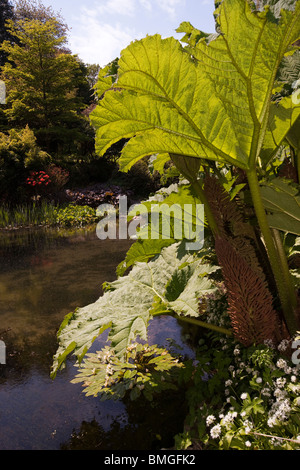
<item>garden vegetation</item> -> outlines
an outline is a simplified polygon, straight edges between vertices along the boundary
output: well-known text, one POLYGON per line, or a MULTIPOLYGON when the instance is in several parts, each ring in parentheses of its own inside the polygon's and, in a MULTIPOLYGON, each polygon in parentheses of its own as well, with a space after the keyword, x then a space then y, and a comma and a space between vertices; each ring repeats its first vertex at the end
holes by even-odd
POLYGON ((95 103, 95 97, 93 87, 99 68, 98 64, 84 64, 78 56, 71 53, 67 41, 68 27, 62 18, 49 7, 45 7, 39 0, 17 0, 13 5, 7 0, 1 0, 0 7, 2 25, 0 41, 0 80, 5 83, 6 93, 5 103, 0 103, 0 202, 15 210, 15 206, 37 204, 42 200, 64 202, 63 191, 67 183, 71 187, 93 183, 92 174, 102 181, 106 181, 113 167, 97 157, 94 150, 94 130, 90 124, 88 116, 95 103), (44 172, 49 175, 50 167, 56 167, 56 174, 52 174, 51 184, 28 185, 32 172, 44 172), (94 161, 98 162, 98 168, 95 172, 94 161), (59 172, 68 176, 62 180, 59 172))
MULTIPOLYGON (((288 75, 286 66, 299 61, 298 41, 300 36, 300 2, 275 2, 258 9, 246 0, 222 0, 215 9, 216 34, 210 35, 201 32, 188 23, 182 23, 177 32, 185 33, 181 43, 173 38, 163 39, 157 34, 134 42, 123 51, 118 64, 117 74, 110 74, 110 66, 100 72, 97 89, 100 100, 91 117, 96 133, 96 150, 101 155, 113 144, 124 138, 129 140, 122 150, 119 165, 125 171, 146 155, 155 155, 154 166, 161 172, 170 160, 182 176, 178 185, 158 194, 147 203, 182 204, 193 199, 204 204, 206 219, 206 243, 199 252, 185 252, 183 243, 173 239, 163 245, 161 241, 140 239, 133 245, 119 271, 119 280, 105 285, 104 295, 94 304, 77 310, 66 317, 58 334, 59 346, 53 365, 53 377, 71 352, 76 355, 80 364, 78 380, 83 381, 87 392, 110 398, 112 392, 130 390, 137 385, 141 392, 151 381, 151 372, 144 378, 135 374, 140 361, 125 362, 137 337, 147 342, 147 326, 152 318, 159 315, 170 315, 215 332, 203 335, 204 345, 198 348, 197 364, 185 364, 183 377, 194 382, 187 390, 190 409, 186 432, 176 438, 176 448, 188 447, 230 449, 285 449, 300 448, 299 363, 291 361, 292 348, 300 328, 299 291, 299 272, 295 263, 299 253, 299 160, 300 108, 296 85, 282 79, 288 75), (110 350, 85 357, 95 338, 109 328, 110 350)), ((150 357, 145 344, 143 355, 150 357)), ((157 391, 163 390, 153 381, 157 391)), ((150 362, 155 363, 155 351, 150 362)))
MULTIPOLYGON (((186 394, 189 411, 182 433, 173 437, 176 449, 300 449, 300 369, 297 348, 300 342, 299 250, 300 230, 300 113, 299 78, 300 0, 268 0, 255 4, 247 0, 223 0, 215 5, 216 34, 206 34, 185 21, 176 30, 184 35, 181 41, 156 35, 133 42, 121 53, 120 59, 100 71, 96 87, 97 105, 89 117, 96 133, 95 146, 97 155, 102 156, 115 144, 124 143, 118 163, 121 170, 127 173, 139 161, 150 157, 149 166, 166 178, 166 173, 176 177, 175 184, 159 190, 143 203, 149 208, 155 204, 203 204, 205 212, 205 243, 199 251, 186 250, 186 240, 139 238, 131 247, 124 261, 117 268, 118 280, 104 284, 103 294, 95 303, 78 309, 66 316, 58 332, 58 349, 53 361, 52 378, 63 367, 71 353, 77 358, 78 373, 74 381, 83 383, 85 394, 99 396, 102 400, 144 396, 151 403, 157 395, 175 387, 182 387, 186 394), (152 318, 166 314, 193 326, 198 336, 194 360, 188 360, 175 351, 171 353, 155 345, 148 345, 147 327, 152 318), (88 352, 96 338, 108 329, 108 346, 96 353, 88 352)), ((42 91, 39 95, 40 112, 34 118, 38 105, 29 111, 43 131, 38 133, 49 151, 52 144, 51 133, 57 124, 51 112, 54 96, 47 96, 47 113, 42 91)), ((11 85, 12 106, 7 113, 9 119, 18 119, 18 96, 11 85)), ((71 57, 65 60, 69 79, 76 82, 75 61, 71 57)), ((3 69, 8 78, 17 73, 8 63, 3 69)), ((7 55, 19 52, 18 46, 4 46, 7 55)), ((74 96, 70 96, 66 110, 72 117, 74 96)), ((50 70, 60 56, 57 48, 57 55, 51 59, 50 70)), ((42 179, 46 185, 45 174, 27 176, 42 179)), ((17 35, 20 41, 23 33, 22 27, 17 35)), ((29 25, 33 31, 38 23, 34 22, 29 25)))

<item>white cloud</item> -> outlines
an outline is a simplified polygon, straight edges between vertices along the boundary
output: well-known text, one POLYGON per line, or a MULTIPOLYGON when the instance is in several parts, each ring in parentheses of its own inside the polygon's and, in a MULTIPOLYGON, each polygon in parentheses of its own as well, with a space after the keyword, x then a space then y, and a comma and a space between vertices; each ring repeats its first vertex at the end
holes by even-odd
POLYGON ((99 0, 88 7, 83 3, 78 13, 72 17, 74 22, 69 40, 71 50, 75 53, 86 63, 97 63, 101 66, 104 66, 112 60, 120 56, 121 51, 128 46, 131 41, 144 37, 146 33, 138 30, 145 28, 145 22, 147 18, 147 14, 152 17, 154 13, 158 13, 160 17, 164 16, 166 24, 168 18, 173 21, 176 17, 177 9, 185 4, 185 0, 99 0))
POLYGON ((101 14, 109 14, 114 15, 119 14, 117 15, 133 16, 135 12, 135 6, 136 0, 106 0, 99 3, 98 1, 95 5, 94 13, 101 14))
POLYGON ((167 13, 170 18, 174 18, 176 14, 176 8, 181 5, 185 3, 185 0, 105 0, 101 2, 96 4, 94 13, 101 14, 109 15, 113 15, 134 16, 139 9, 140 6, 149 12, 154 10, 158 10, 160 9, 167 13))
POLYGON ((79 58, 86 63, 97 63, 101 66, 104 66, 111 61, 120 56, 120 52, 132 41, 138 37, 137 31, 132 31, 117 23, 110 24, 106 22, 102 22, 99 18, 92 16, 91 12, 85 10, 80 16, 80 23, 76 28, 76 32, 73 31, 69 40, 70 47, 74 53, 78 54, 79 58))
POLYGON ((176 8, 180 6, 182 6, 183 1, 181 0, 157 0, 157 3, 159 7, 163 10, 168 13, 168 14, 172 19, 176 17, 176 8))
POLYGON ((146 10, 151 11, 152 11, 152 5, 150 0, 139 0, 140 3, 142 7, 144 7, 146 10))

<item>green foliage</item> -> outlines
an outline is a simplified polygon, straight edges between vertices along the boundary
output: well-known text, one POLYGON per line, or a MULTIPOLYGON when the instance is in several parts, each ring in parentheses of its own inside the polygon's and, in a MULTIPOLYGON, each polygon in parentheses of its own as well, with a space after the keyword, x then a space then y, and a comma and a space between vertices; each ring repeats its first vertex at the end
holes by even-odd
POLYGON ((268 214, 268 220, 270 227, 286 232, 292 233, 300 236, 300 206, 299 185, 285 180, 281 178, 276 178, 261 184, 261 191, 263 203, 268 214))
POLYGON ((5 112, 11 124, 20 127, 25 127, 28 123, 35 130, 41 144, 49 151, 57 151, 59 144, 78 139, 78 128, 83 125, 84 117, 78 113, 83 107, 82 99, 78 96, 77 90, 85 80, 83 71, 76 56, 63 52, 62 48, 66 38, 59 33, 61 23, 55 18, 51 18, 44 21, 35 18, 30 20, 26 18, 9 23, 9 32, 17 38, 15 44, 5 41, 0 48, 8 55, 9 60, 2 69, 1 78, 5 81, 7 90, 7 105, 5 112))
MULTIPOLYGON (((134 192, 138 199, 147 197, 154 192, 161 186, 160 181, 160 175, 156 172, 151 172, 146 158, 137 162, 130 170, 127 174, 123 172, 118 171, 115 177, 113 175, 113 180, 119 185, 129 189, 134 192)), ((120 151, 124 145, 125 141, 120 141, 106 152, 106 157, 110 163, 115 165, 115 169, 118 169, 118 163, 120 155, 120 151), (115 151, 110 151, 115 148, 115 151)), ((103 156, 97 160, 103 160, 103 156)))
POLYGON ((68 30, 68 26, 66 25, 64 20, 59 12, 55 12, 51 6, 46 7, 41 0, 14 0, 14 13, 15 19, 21 30, 22 25, 22 21, 28 21, 35 20, 39 21, 43 23, 54 20, 56 21, 56 27, 55 36, 58 38, 64 38, 64 45, 66 41, 66 37, 68 30))
MULTIPOLYGON (((224 0, 218 4, 215 14, 218 34, 209 36, 200 32, 187 23, 181 24, 180 31, 184 33, 185 47, 173 38, 162 39, 159 35, 150 36, 130 44, 123 52, 113 72, 109 66, 99 74, 98 90, 99 102, 90 119, 96 130, 96 151, 101 156, 114 144, 126 138, 119 162, 121 170, 127 171, 143 158, 150 156, 153 169, 163 172, 167 163, 171 162, 189 182, 166 194, 157 194, 140 209, 148 212, 158 201, 166 204, 166 210, 175 202, 204 203, 208 231, 222 247, 222 237, 229 244, 241 284, 249 279, 251 253, 258 254, 257 274, 250 279, 266 279, 266 290, 277 284, 267 302, 278 299, 291 337, 299 326, 296 312, 297 298, 282 240, 289 232, 298 233, 291 221, 298 221, 298 190, 289 182, 278 186, 278 180, 269 181, 274 174, 273 160, 299 123, 300 107, 291 96, 282 94, 276 102, 273 98, 282 91, 283 83, 278 77, 278 69, 286 56, 293 57, 296 49, 293 45, 300 35, 300 0, 280 11, 267 7, 258 12, 248 0, 224 0), (206 183, 211 177, 226 191, 209 195, 206 183), (280 219, 282 235, 277 236, 272 224, 274 213, 280 219), (222 209, 230 211, 233 207, 236 211, 227 221, 222 209), (243 199, 249 189, 250 203, 243 199), (288 206, 292 200, 296 205, 291 211, 288 206), (270 189, 277 192, 268 197, 270 189)), ((71 352, 80 362, 98 335, 110 327, 109 338, 118 359, 124 359, 128 347, 137 336, 147 342, 147 326, 152 315, 171 314, 203 326, 231 334, 225 327, 204 321, 198 299, 204 299, 203 311, 209 302, 208 295, 217 292, 216 279, 220 272, 206 249, 193 253, 185 253, 182 243, 177 243, 173 232, 167 237, 160 226, 156 226, 156 237, 146 241, 137 241, 117 271, 122 276, 130 268, 129 274, 105 286, 105 293, 97 302, 66 316, 58 335, 59 347, 53 363, 53 377, 71 352)), ((225 420, 216 425, 215 434, 223 432, 220 448, 247 448, 241 422, 234 428, 227 428, 227 424, 241 412, 254 421, 256 434, 261 431, 260 421, 268 406, 256 377, 249 380, 241 363, 239 372, 232 376, 229 368, 234 357, 235 346, 224 345, 226 352, 214 338, 210 349, 202 347, 199 374, 190 366, 191 372, 200 401, 213 409, 223 404, 237 408, 225 420), (235 387, 239 394, 248 393, 250 401, 227 401, 221 392, 224 382, 238 377, 235 387), (207 388, 203 384, 203 373, 207 373, 207 388)), ((274 373, 269 353, 256 353, 247 358, 270 387, 279 376, 274 373)), ((203 413, 196 408, 190 422, 199 421, 198 432, 202 440, 206 432, 203 413)), ((295 429, 286 424, 286 439, 295 437, 295 429)), ((269 324, 274 326, 278 314, 270 308, 269 324)), ((239 311, 234 321, 237 329, 245 311, 239 311)), ((152 223, 140 230, 140 237, 153 227, 152 223)), ((179 218, 175 212, 172 221, 171 230, 179 218)), ((293 421, 298 411, 297 403, 291 414, 293 421)), ((189 437, 185 434, 179 439, 187 445, 189 437)), ((255 289, 252 285, 251 299, 256 302, 255 289)), ((296 391, 290 386, 289 391, 294 400, 296 391)), ((278 325, 278 337, 283 334, 278 325)), ((230 267, 234 277, 235 266, 230 267)), ((266 325, 264 334, 270 334, 266 325)), ((230 299, 235 302, 234 291, 230 299)), ((246 308, 248 299, 245 293, 246 308)))
POLYGON ((146 262, 152 258, 160 254, 163 248, 172 244, 175 240, 157 240, 154 244, 152 240, 137 240, 130 248, 127 253, 125 260, 122 261, 117 268, 116 272, 118 276, 123 276, 128 269, 132 266, 138 262, 146 262))
POLYGON ((34 132, 27 125, 25 128, 20 130, 11 128, 8 134, 0 133, 0 147, 1 157, 11 161, 20 160, 25 168, 32 168, 39 165, 44 165, 50 161, 50 156, 45 152, 41 150, 37 144, 34 132))
POLYGON ((33 131, 27 126, 23 130, 11 129, 8 134, 0 133, 0 185, 1 189, 0 193, 2 197, 8 198, 10 202, 17 198, 19 189, 25 182, 26 177, 30 168, 42 167, 50 163, 51 157, 38 146, 33 131))
POLYGON ((99 219, 96 214, 96 210, 88 206, 77 206, 71 204, 65 207, 57 207, 55 210, 55 224, 60 226, 69 227, 80 227, 91 224, 95 224, 99 219))
MULTIPOLYGON (((201 449, 240 450, 284 450, 300 449, 300 434, 299 367, 292 363, 284 356, 288 346, 288 341, 283 341, 276 350, 273 346, 262 345, 246 348, 232 340, 214 336, 206 339, 205 344, 198 348, 197 363, 196 368, 193 372, 193 386, 189 389, 187 397, 189 402, 190 410, 186 423, 188 431, 186 436, 193 444, 198 443, 201 449)), ((181 444, 178 440, 178 450, 181 444)))
POLYGON ((77 310, 66 317, 58 334, 59 347, 54 359, 52 376, 55 376, 59 368, 64 365, 67 356, 73 352, 80 362, 94 341, 101 333, 110 328, 108 338, 117 356, 121 359, 125 355, 127 348, 136 337, 140 337, 143 341, 147 341, 147 329, 148 323, 153 316, 163 313, 171 315, 174 311, 180 314, 198 317, 198 298, 215 290, 214 281, 209 278, 209 274, 215 272, 216 268, 202 261, 203 253, 192 255, 185 252, 184 243, 177 243, 163 249, 161 253, 148 262, 137 263, 127 275, 111 283, 105 283, 105 293, 93 304, 77 310), (179 276, 184 278, 184 282, 177 282, 179 276))
POLYGON ((185 432, 183 433, 177 434, 174 439, 174 443, 175 449, 185 450, 189 448, 192 444, 192 441, 191 441, 189 432, 185 432))
POLYGON ((42 203, 36 203, 17 205, 12 208, 5 205, 0 206, 0 228, 5 229, 17 228, 24 227, 56 225, 56 207, 45 201, 40 202, 42 203))
POLYGON ((96 85, 99 73, 101 68, 100 68, 99 64, 86 64, 87 72, 87 78, 91 89, 94 89, 95 85, 96 85))
MULTIPOLYGON (((108 90, 91 117, 97 132, 96 148, 100 155, 111 145, 121 138, 132 138, 123 150, 120 162, 122 169, 127 170, 139 159, 148 154, 176 154, 228 162, 247 170, 261 151, 268 124, 271 133, 273 123, 268 121, 270 108, 278 121, 278 142, 284 138, 287 130, 281 114, 283 108, 294 109, 290 99, 283 99, 276 108, 270 101, 275 80, 275 73, 287 49, 299 36, 299 2, 293 12, 285 10, 279 22, 272 21, 266 11, 253 14, 246 0, 224 0, 217 10, 219 24, 223 34, 206 44, 205 37, 193 47, 187 46, 184 50, 179 42, 172 38, 162 39, 157 35, 134 42, 124 51, 119 61, 118 78, 116 86, 123 93, 108 90), (272 43, 272 54, 266 53, 272 43)), ((291 114, 291 122, 295 120, 300 111, 299 106, 297 111, 291 114)))
POLYGON ((99 98, 101 98, 106 91, 115 83, 117 77, 118 63, 118 59, 116 59, 110 63, 103 68, 98 71, 98 79, 94 87, 99 98))
POLYGON ((194 46, 198 43, 200 39, 209 37, 209 35, 193 27, 190 22, 185 22, 180 23, 180 25, 176 30, 177 33, 184 33, 185 35, 181 38, 181 42, 186 43, 192 46, 194 46))
POLYGON ((169 389, 176 389, 176 381, 178 381, 178 371, 183 365, 178 359, 173 357, 163 348, 153 345, 133 343, 127 347, 125 357, 122 362, 108 346, 101 350, 100 352, 87 354, 83 362, 78 368, 78 373, 71 383, 83 382, 84 391, 87 396, 100 396, 102 401, 110 399, 117 400, 128 395, 132 401, 138 398, 142 395, 147 399, 152 401, 154 395, 169 389))
MULTIPOLYGON (((252 222, 260 232, 265 244, 269 263, 275 282, 281 305, 290 334, 294 334, 298 321, 295 311, 297 300, 288 270, 287 260, 279 254, 280 247, 275 242, 259 189, 259 179, 268 167, 300 117, 300 106, 292 95, 283 96, 275 102, 273 97, 282 90, 283 82, 278 73, 279 67, 286 56, 294 57, 296 49, 294 45, 300 35, 300 1, 292 2, 278 14, 278 9, 266 6, 262 11, 255 10, 254 5, 246 0, 225 0, 219 3, 215 12, 218 34, 209 37, 196 30, 188 23, 181 24, 180 31, 184 32, 185 47, 173 38, 162 39, 159 35, 150 36, 130 44, 123 52, 118 62, 117 79, 106 76, 100 78, 102 99, 90 117, 96 130, 96 150, 101 156, 113 144, 123 138, 130 139, 122 151, 119 162, 122 170, 127 171, 142 158, 148 155, 156 155, 156 162, 161 159, 161 170, 170 158, 180 172, 191 182, 199 199, 203 201, 208 223, 215 236, 220 235, 217 221, 203 189, 203 182, 198 176, 200 165, 205 164, 204 172, 209 173, 208 167, 220 179, 220 168, 234 166, 245 172, 245 178, 250 188, 253 209, 256 220, 252 222)), ((281 207, 281 217, 286 218, 286 209, 281 207)))
POLYGON ((149 214, 149 223, 141 227, 138 233, 138 237, 145 239, 149 238, 153 240, 168 240, 169 244, 179 239, 185 238, 192 241, 195 238, 194 231, 198 230, 198 237, 204 228, 204 215, 201 210, 197 211, 197 205, 201 205, 201 201, 195 194, 191 185, 181 183, 171 185, 167 188, 163 188, 159 190, 151 197, 147 201, 143 201, 141 205, 136 205, 129 214, 129 220, 137 213, 141 215, 149 214))
POLYGON ((63 207, 57 206, 44 200, 40 200, 42 201, 25 204, 17 204, 14 208, 3 204, 0 208, 0 228, 7 229, 14 228, 38 226, 65 227, 76 227, 78 228, 96 223, 99 219, 96 214, 96 210, 88 206, 78 206, 70 205, 63 207))
MULTIPOLYGON (((4 40, 8 40, 13 42, 14 38, 11 35, 7 29, 6 25, 6 21, 13 18, 14 17, 14 13, 12 4, 7 0, 1 0, 0 3, 0 45, 2 44, 4 40)), ((6 54, 2 51, 0 51, 0 67, 2 67, 5 63, 7 59, 7 58, 6 54)))
MULTIPOLYGON (((300 132, 299 133, 300 127, 300 119, 298 118, 295 124, 292 126, 287 135, 287 141, 291 147, 291 148, 295 150, 299 157, 300 141, 300 136, 299 138, 300 132)), ((298 169, 298 180, 299 178, 299 167, 297 163, 298 169)))

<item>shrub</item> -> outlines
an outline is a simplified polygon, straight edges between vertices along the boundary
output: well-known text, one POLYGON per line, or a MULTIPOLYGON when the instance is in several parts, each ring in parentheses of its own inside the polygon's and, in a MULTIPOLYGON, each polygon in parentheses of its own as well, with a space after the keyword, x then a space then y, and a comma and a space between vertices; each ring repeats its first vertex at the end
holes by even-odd
POLYGON ((95 223, 98 219, 95 209, 88 206, 81 206, 69 205, 63 208, 56 208, 55 214, 56 218, 56 225, 61 225, 67 227, 77 226, 80 227, 86 225, 95 223))
POLYGON ((183 447, 186 440, 205 450, 214 449, 227 450, 231 449, 248 450, 272 450, 281 449, 285 450, 300 449, 300 386, 299 382, 300 368, 284 356, 288 351, 288 341, 282 341, 276 350, 272 344, 268 344, 246 348, 237 342, 229 339, 220 338, 215 335, 209 341, 199 347, 196 370, 191 368, 193 375, 193 386, 187 391, 190 410, 186 423, 186 433, 176 439, 178 448, 183 447))
POLYGON ((36 169, 50 163, 51 157, 45 152, 38 147, 34 133, 27 127, 21 130, 11 129, 8 134, 0 133, 0 196, 10 201, 15 201, 21 197, 23 187, 30 169, 36 169))
POLYGON ((69 179, 69 171, 66 170, 54 164, 51 164, 47 169, 47 174, 48 174, 51 181, 51 188, 54 190, 61 190, 67 183, 69 179))

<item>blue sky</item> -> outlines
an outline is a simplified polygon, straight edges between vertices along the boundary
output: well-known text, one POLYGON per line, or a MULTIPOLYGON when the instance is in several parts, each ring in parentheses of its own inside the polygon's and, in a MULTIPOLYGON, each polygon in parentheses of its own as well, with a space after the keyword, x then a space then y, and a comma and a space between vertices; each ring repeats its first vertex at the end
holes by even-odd
POLYGON ((182 21, 189 21, 197 28, 209 33, 214 32, 214 21, 213 17, 214 5, 214 0, 41 0, 45 6, 51 6, 55 12, 60 12, 70 29, 68 40, 70 49, 86 63, 97 63, 101 66, 105 66, 109 62, 120 55, 121 50, 129 44, 132 40, 144 37, 148 34, 160 34, 164 37, 173 36, 179 39, 183 35, 178 35, 175 30, 182 21))

